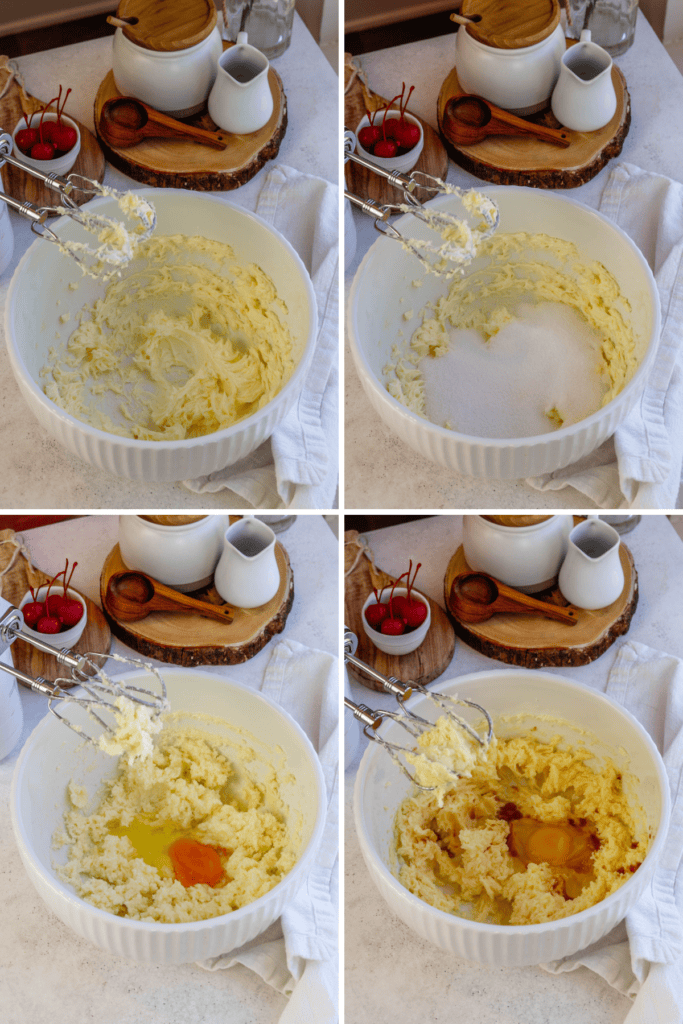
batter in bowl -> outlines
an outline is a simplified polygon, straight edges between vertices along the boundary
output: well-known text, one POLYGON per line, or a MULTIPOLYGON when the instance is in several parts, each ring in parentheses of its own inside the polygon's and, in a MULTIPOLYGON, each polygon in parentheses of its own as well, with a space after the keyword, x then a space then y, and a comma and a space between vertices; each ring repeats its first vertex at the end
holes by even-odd
MULTIPOLYGON (((476 762, 466 758, 467 775, 456 782, 437 775, 417 779, 437 787, 431 792, 421 790, 403 800, 396 817, 396 847, 400 862, 399 881, 416 896, 440 910, 481 921, 506 925, 535 924, 570 916, 597 903, 616 890, 638 869, 647 851, 651 837, 644 833, 642 808, 632 806, 624 792, 622 775, 609 760, 598 769, 591 766, 593 755, 588 749, 565 747, 557 737, 546 742, 527 735, 494 740, 476 762)), ((425 732, 419 750, 435 753, 443 744, 443 728, 433 739, 425 732)))
POLYGON ((206 435, 233 425, 266 405, 281 389, 293 372, 292 342, 286 320, 287 310, 270 279, 259 266, 240 264, 230 246, 204 237, 154 236, 140 245, 126 275, 109 284, 105 296, 81 311, 79 324, 62 350, 50 349, 50 362, 40 370, 46 396, 71 415, 109 433, 145 440, 178 440, 206 435))

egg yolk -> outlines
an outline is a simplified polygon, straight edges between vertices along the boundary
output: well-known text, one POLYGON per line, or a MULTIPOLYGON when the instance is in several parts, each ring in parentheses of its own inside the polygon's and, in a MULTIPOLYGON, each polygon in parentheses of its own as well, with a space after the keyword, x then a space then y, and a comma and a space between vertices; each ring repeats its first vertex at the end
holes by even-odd
POLYGON ((202 883, 214 886, 223 878, 223 868, 218 852, 212 847, 201 843, 194 839, 188 838, 179 838, 168 848, 176 877, 185 888, 202 883))
POLYGON ((600 844, 599 838, 587 828, 568 822, 546 823, 523 817, 510 822, 510 833, 508 839, 508 846, 512 855, 523 861, 525 865, 529 863, 547 863, 553 866, 571 868, 580 873, 590 872, 592 864, 592 855, 600 844))

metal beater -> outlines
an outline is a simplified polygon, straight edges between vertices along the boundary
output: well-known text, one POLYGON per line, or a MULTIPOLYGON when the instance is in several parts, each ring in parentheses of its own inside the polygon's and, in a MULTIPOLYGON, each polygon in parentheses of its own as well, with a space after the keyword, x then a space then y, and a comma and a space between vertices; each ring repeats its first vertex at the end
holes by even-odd
MULTIPOLYGON (((357 138, 351 130, 345 128, 344 139, 344 162, 352 161, 384 178, 402 193, 403 203, 381 205, 373 199, 364 199, 346 190, 344 196, 354 205, 374 218, 374 227, 383 234, 398 241, 419 260, 428 271, 438 273, 443 272, 426 254, 447 260, 454 260, 459 267, 476 256, 476 246, 466 249, 448 242, 438 245, 429 241, 407 239, 388 221, 388 217, 401 213, 411 213, 429 227, 438 233, 461 225, 462 219, 453 214, 431 208, 425 208, 414 193, 420 189, 428 193, 430 198, 440 195, 452 194, 463 198, 469 191, 455 186, 446 185, 443 181, 423 171, 413 170, 408 174, 384 170, 356 153, 357 138)), ((499 226, 499 209, 492 203, 492 211, 486 210, 481 213, 487 229, 478 233, 478 242, 485 242, 499 226)))
POLYGON ((98 740, 84 731, 82 727, 60 713, 55 704, 63 710, 65 704, 71 703, 84 707, 88 714, 107 734, 114 735, 114 730, 97 712, 115 713, 118 709, 114 705, 119 696, 150 708, 153 720, 169 708, 164 681, 156 667, 147 662, 114 654, 105 655, 93 652, 77 656, 66 648, 61 650, 24 632, 24 619, 21 610, 9 606, 0 617, 0 655, 16 640, 21 639, 44 653, 54 656, 58 664, 70 670, 69 676, 50 682, 41 677, 34 678, 14 667, 1 662, 0 669, 14 675, 19 683, 29 689, 47 696, 49 710, 62 722, 74 731, 83 739, 97 746, 98 740), (152 674, 158 685, 158 692, 108 677, 99 663, 108 660, 143 668, 152 674), (77 695, 63 688, 60 683, 78 684, 88 696, 77 695))
MULTIPOLYGON (((10 134, 0 131, 0 169, 6 162, 20 169, 36 178, 59 196, 60 202, 52 207, 37 207, 28 201, 20 201, 0 191, 0 199, 22 216, 31 221, 31 230, 40 237, 56 243, 74 259, 85 270, 89 269, 87 263, 74 249, 86 256, 91 256, 102 262, 117 266, 125 265, 132 257, 133 253, 104 245, 97 249, 82 243, 64 243, 45 223, 48 217, 66 215, 79 224, 88 232, 96 234, 118 228, 119 224, 111 218, 91 213, 84 214, 71 196, 74 192, 91 197, 108 195, 120 201, 124 194, 81 175, 71 173, 65 178, 52 172, 47 174, 24 163, 12 155, 13 140, 10 134)), ((156 225, 156 213, 151 205, 145 202, 139 216, 143 230, 135 235, 136 242, 140 243, 149 238, 156 225)))
MULTIPOLYGON (((404 704, 414 692, 427 697, 475 742, 485 750, 491 742, 493 735, 493 725, 490 715, 483 707, 469 700, 429 690, 423 685, 414 683, 402 684, 394 677, 385 677, 355 656, 358 643, 356 635, 345 626, 344 637, 344 661, 380 683, 385 691, 394 695, 400 711, 375 711, 362 704, 357 704, 345 696, 344 704, 364 726, 363 731, 368 739, 378 743, 385 749, 394 762, 415 786, 428 792, 436 788, 419 784, 400 758, 401 754, 412 753, 413 749, 384 739, 376 732, 386 717, 398 723, 415 741, 427 730, 433 728, 435 723, 417 715, 404 704), (481 713, 487 724, 486 734, 482 736, 454 711, 452 705, 469 707, 481 713)), ((460 778, 459 774, 434 760, 456 780, 460 778)), ((426 753, 427 760, 432 760, 426 753)))

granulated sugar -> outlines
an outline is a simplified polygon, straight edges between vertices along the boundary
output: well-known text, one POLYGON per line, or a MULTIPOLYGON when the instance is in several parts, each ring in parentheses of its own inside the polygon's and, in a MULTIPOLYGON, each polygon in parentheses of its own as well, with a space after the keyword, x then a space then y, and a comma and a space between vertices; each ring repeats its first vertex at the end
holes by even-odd
POLYGON ((524 437, 550 433, 559 426, 578 422, 599 409, 610 382, 601 369, 600 338, 577 311, 563 304, 543 302, 535 306, 523 304, 516 310, 514 320, 502 327, 487 343, 476 330, 451 329, 449 351, 437 358, 425 357, 417 364, 424 378, 425 414, 431 422, 471 436, 494 438, 524 437))

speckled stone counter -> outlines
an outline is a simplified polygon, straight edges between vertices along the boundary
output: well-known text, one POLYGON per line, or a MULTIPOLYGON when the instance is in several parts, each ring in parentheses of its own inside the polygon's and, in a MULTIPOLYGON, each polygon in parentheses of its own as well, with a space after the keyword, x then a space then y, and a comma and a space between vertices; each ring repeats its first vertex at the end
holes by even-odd
MULTIPOLYGON (((45 697, 19 688, 25 718, 21 742, 0 764, 0 903, 3 909, 0 936, 0 1021, 4 1024, 85 1024, 266 1024, 275 1024, 284 1010, 286 999, 243 966, 209 973, 193 964, 173 967, 137 964, 105 952, 82 939, 48 911, 29 880, 21 862, 10 823, 9 798, 12 775, 23 742, 46 712, 45 697)), ((283 636, 331 653, 338 651, 337 588, 338 546, 332 531, 321 517, 300 517, 280 538, 290 557, 295 579, 295 599, 283 636)), ((24 536, 35 565, 48 572, 60 571, 66 556, 79 562, 73 584, 99 605, 99 578, 103 562, 117 540, 117 516, 93 516, 25 532, 24 536)), ((273 645, 269 643, 255 658, 242 665, 206 669, 247 685, 260 682, 273 645)), ((116 640, 111 650, 121 654, 132 653, 116 640)))
MULTIPOLYGON (((360 734, 356 755, 346 764, 345 927, 345 1008, 347 1024, 369 1024, 390 1018, 393 1024, 466 1021, 487 1024, 623 1024, 631 1003, 585 967, 555 977, 536 967, 516 969, 484 966, 447 954, 420 937, 393 915, 376 889, 365 866, 355 832, 352 807, 353 784, 361 755, 368 741, 360 734)), ((683 544, 665 515, 648 515, 623 539, 632 552, 639 577, 640 599, 627 637, 683 659, 683 639, 680 628, 680 608, 683 601, 683 544)), ((418 581, 420 590, 443 606, 443 580, 448 560, 463 540, 461 516, 441 516, 365 534, 378 566, 395 575, 405 570, 409 558, 423 562, 418 581)), ((604 691, 620 640, 594 663, 578 668, 548 670, 604 691)), ((500 666, 457 640, 454 657, 441 679, 500 666)), ((351 682, 351 699, 380 710, 391 708, 394 699, 351 682)), ((347 710, 345 723, 348 730, 350 714, 347 710)), ((438 679, 429 688, 438 689, 438 679)))
MULTIPOLYGON (((0 504, 5 508, 243 508, 232 492, 199 495, 191 493, 180 483, 157 483, 123 480, 88 465, 62 447, 40 427, 21 396, 10 366, 4 343, 0 344, 0 504)), ((288 126, 276 162, 331 181, 338 180, 337 112, 338 78, 297 14, 290 48, 272 63, 282 78, 288 104, 288 126)), ((98 87, 111 67, 111 37, 24 56, 16 60, 28 91, 42 99, 54 96, 60 83, 73 88, 67 111, 93 131, 93 104, 98 87)), ((0 278, 0 311, 3 307, 12 272, 34 238, 29 223, 10 210, 15 242, 14 260, 0 278)), ((238 189, 223 194, 231 202, 253 211, 271 161, 250 182, 238 189)), ((128 189, 138 184, 108 165, 104 181, 115 188, 128 189)))
MULTIPOLYGON (((592 507, 592 503, 572 488, 540 493, 521 480, 489 481, 466 477, 428 461, 390 433, 365 396, 347 345, 345 410, 346 508, 366 509, 443 509, 592 507)), ((632 105, 631 127, 619 159, 681 181, 681 139, 683 135, 683 78, 641 12, 638 20, 634 46, 616 61, 625 74, 632 105)), ((410 109, 436 128, 436 105, 439 88, 454 65, 454 36, 445 36, 362 55, 361 62, 372 90, 383 96, 394 96, 403 81, 415 86, 410 109)), ((364 254, 377 237, 371 217, 353 209, 356 238, 355 258, 346 266, 349 284, 364 254)), ((614 160, 591 181, 578 188, 556 192, 596 208, 614 160)), ((479 180, 450 162, 447 181, 462 187, 473 187, 479 180)))

